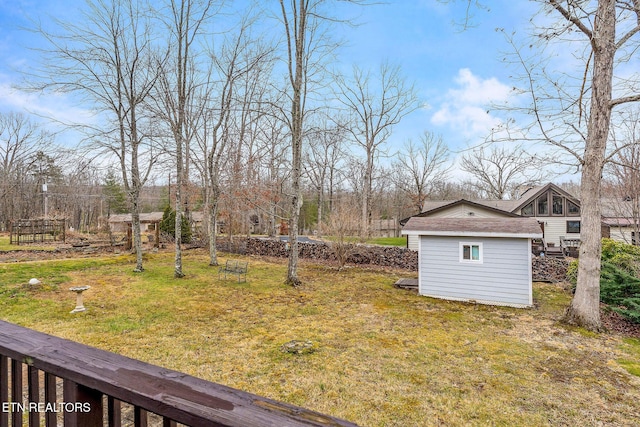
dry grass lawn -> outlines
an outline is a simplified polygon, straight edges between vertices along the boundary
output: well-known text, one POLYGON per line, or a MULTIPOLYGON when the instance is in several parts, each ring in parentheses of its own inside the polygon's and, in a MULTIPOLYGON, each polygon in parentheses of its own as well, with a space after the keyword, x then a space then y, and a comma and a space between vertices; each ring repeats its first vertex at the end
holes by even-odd
POLYGON ((189 251, 184 258, 185 279, 173 279, 173 253, 149 254, 143 274, 134 274, 131 256, 0 264, 0 318, 12 322, 241 389, 343 418, 365 426, 559 426, 640 426, 640 342, 606 334, 593 334, 557 323, 570 298, 564 290, 549 284, 534 285, 536 308, 528 310, 482 306, 429 299, 391 286, 403 272, 349 268, 340 272, 328 266, 304 264, 300 274, 304 285, 296 289, 284 286, 286 262, 249 258, 248 283, 218 280, 217 268, 208 266, 205 252, 189 251), (310 354, 294 355, 280 351, 282 345, 292 340, 311 340, 317 350, 310 354), (92 288, 84 294, 87 312, 71 316, 75 296, 67 288, 87 283, 92 288), (33 276, 44 281, 37 289, 30 289, 24 284, 33 276))

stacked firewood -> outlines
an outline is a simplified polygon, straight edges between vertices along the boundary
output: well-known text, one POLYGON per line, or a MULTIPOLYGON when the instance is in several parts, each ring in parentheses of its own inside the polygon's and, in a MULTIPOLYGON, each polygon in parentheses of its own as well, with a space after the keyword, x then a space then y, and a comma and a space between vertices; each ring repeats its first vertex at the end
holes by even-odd
MULTIPOLYGON (((401 247, 347 244, 347 264, 354 265, 370 265, 397 268, 413 271, 417 271, 418 265, 418 257, 417 252, 401 247)), ((532 266, 533 280, 557 283, 566 281, 566 276, 569 260, 557 258, 534 256, 532 260, 532 266)), ((235 238, 243 243, 236 242, 236 245, 245 249, 244 253, 249 255, 270 256, 283 258, 288 257, 290 247, 288 243, 277 239, 259 238, 235 238)), ((313 243, 299 242, 299 254, 300 258, 322 261, 336 261, 335 251, 332 243, 319 242, 313 243)))
MULTIPOLYGON (((371 265, 393 267, 416 271, 418 262, 417 252, 404 248, 353 244, 347 244, 347 263, 357 265, 371 265)), ((251 255, 285 257, 289 256, 289 244, 275 239, 249 238, 246 245, 246 253, 251 255)), ((299 258, 327 261, 336 261, 334 244, 321 242, 313 243, 299 242, 299 258)))
POLYGON ((532 260, 532 267, 533 281, 541 281, 554 283, 567 281, 566 275, 568 266, 571 261, 563 258, 544 257, 536 256, 532 260))

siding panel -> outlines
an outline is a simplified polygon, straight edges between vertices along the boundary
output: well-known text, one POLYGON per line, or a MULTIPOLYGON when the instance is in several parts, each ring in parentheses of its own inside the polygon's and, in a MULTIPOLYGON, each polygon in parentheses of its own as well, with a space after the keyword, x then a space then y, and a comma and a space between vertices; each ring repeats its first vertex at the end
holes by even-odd
POLYGON ((557 247, 560 243, 559 237, 563 236, 567 238, 571 238, 580 239, 580 233, 566 233, 566 225, 567 221, 580 221, 582 217, 536 217, 537 220, 545 223, 544 235, 547 243, 555 243, 557 247))
POLYGON ((483 238, 470 238, 427 236, 420 236, 420 294, 430 296, 518 305, 531 305, 530 259, 530 249, 528 239, 483 238), (459 262, 459 245, 461 241, 483 243, 483 264, 463 263, 459 262))

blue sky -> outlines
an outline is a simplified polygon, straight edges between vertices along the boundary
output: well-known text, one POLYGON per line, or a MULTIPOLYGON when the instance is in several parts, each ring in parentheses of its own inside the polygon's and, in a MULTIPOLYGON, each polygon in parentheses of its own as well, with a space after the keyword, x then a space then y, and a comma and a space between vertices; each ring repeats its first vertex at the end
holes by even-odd
MULTIPOLYGON (((500 0, 486 1, 490 9, 475 9, 471 27, 463 31, 458 24, 463 21, 467 0, 445 3, 434 0, 392 0, 384 4, 358 8, 357 27, 343 27, 343 36, 349 43, 342 50, 341 63, 345 68, 357 63, 362 68, 370 67, 375 68, 384 60, 400 66, 408 80, 413 81, 426 107, 405 118, 396 128, 388 143, 391 150, 398 148, 409 138, 417 140, 423 131, 428 130, 443 137, 452 150, 456 151, 482 142, 492 126, 499 122, 499 117, 487 111, 492 102, 500 103, 512 97, 510 71, 502 61, 503 53, 509 49, 504 37, 496 28, 503 28, 508 32, 525 27, 537 5, 527 1, 500 0)), ((83 115, 82 106, 73 104, 65 97, 41 97, 36 94, 28 94, 11 87, 21 79, 18 72, 34 60, 35 53, 28 48, 39 43, 33 35, 18 28, 30 25, 27 17, 48 21, 47 15, 71 17, 78 1, 0 0, 0 50, 3 60, 0 66, 0 111, 29 111, 62 118, 83 115)))

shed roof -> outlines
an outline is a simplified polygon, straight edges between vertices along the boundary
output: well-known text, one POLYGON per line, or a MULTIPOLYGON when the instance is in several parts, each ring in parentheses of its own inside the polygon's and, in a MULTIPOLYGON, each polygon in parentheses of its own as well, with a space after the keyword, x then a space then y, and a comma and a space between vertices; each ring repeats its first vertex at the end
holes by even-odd
POLYGON ((537 220, 533 218, 522 217, 512 218, 443 218, 421 217, 411 217, 402 230, 402 234, 413 235, 447 236, 472 237, 502 237, 525 238, 542 238, 543 236, 541 227, 537 220))

